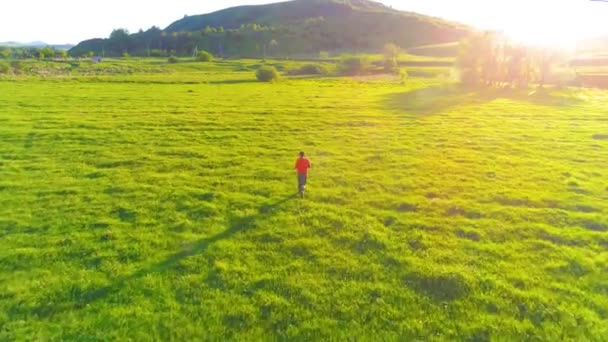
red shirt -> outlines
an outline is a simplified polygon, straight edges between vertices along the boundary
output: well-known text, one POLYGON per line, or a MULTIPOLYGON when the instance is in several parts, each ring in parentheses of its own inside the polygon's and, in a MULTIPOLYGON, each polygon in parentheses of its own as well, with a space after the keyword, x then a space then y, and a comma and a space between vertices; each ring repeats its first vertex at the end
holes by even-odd
POLYGON ((296 169, 299 174, 307 174, 308 170, 311 166, 311 164, 309 160, 305 158, 298 158, 296 162, 295 167, 296 169))

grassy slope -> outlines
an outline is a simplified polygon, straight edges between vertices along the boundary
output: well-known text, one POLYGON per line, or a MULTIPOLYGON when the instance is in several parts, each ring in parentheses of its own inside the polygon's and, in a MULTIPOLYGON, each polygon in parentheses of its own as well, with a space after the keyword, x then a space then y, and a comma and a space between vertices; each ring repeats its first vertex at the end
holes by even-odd
POLYGON ((210 338, 256 339, 261 337, 352 337, 450 340, 472 338, 601 340, 608 335, 608 253, 608 215, 606 91, 573 91, 555 94, 496 91, 473 92, 443 85, 432 79, 411 79, 406 85, 379 82, 361 83, 344 79, 289 80, 276 84, 249 83, 252 72, 234 73, 221 66, 209 66, 207 77, 182 69, 184 79, 202 77, 210 83, 180 84, 178 74, 42 80, 31 78, 0 82, 0 312, 0 340, 47 339, 185 340, 210 338), (314 163, 307 200, 294 200, 295 179, 291 169, 297 150, 306 149, 314 163), (212 83, 223 79, 242 81, 234 83, 212 83))

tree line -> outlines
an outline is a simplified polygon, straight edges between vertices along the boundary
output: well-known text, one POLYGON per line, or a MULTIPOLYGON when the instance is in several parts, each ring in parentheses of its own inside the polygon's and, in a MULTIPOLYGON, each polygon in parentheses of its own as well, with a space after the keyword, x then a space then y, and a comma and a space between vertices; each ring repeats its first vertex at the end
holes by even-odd
POLYGON ((195 50, 205 50, 221 56, 237 52, 245 54, 260 55, 265 54, 276 54, 277 43, 273 36, 285 34, 289 31, 284 27, 271 27, 254 24, 244 25, 240 28, 227 30, 222 27, 208 27, 200 31, 188 32, 166 32, 157 27, 153 27, 145 31, 141 30, 131 35, 127 29, 114 29, 108 39, 97 39, 83 42, 69 51, 72 56, 82 56, 92 53, 96 55, 117 57, 126 55, 146 57, 183 56, 191 56, 195 50))
POLYGON ((325 17, 315 17, 291 23, 262 25, 253 22, 230 28, 206 26, 186 31, 177 31, 163 30, 154 26, 149 29, 131 33, 124 29, 115 29, 108 38, 83 41, 69 52, 74 56, 81 56, 92 51, 95 55, 116 57, 124 55, 157 57, 166 56, 191 56, 195 48, 208 51, 218 56, 251 57, 283 57, 319 55, 323 51, 338 53, 363 53, 380 51, 388 40, 404 48, 428 44, 456 41, 469 34, 466 30, 436 23, 423 19, 395 14, 379 13, 355 12, 349 16, 325 17))
POLYGON ((35 47, 0 47, 0 58, 5 59, 64 59, 68 57, 68 51, 59 49, 54 49, 56 48, 48 46, 46 47, 37 48, 35 47))
POLYGON ((490 85, 499 85, 517 87, 527 87, 531 82, 542 86, 548 83, 562 83, 568 81, 558 77, 557 67, 561 64, 566 68, 568 59, 565 54, 553 49, 527 46, 515 44, 502 35, 490 32, 476 34, 462 41, 456 65, 460 68, 462 83, 473 85, 485 84, 490 85))

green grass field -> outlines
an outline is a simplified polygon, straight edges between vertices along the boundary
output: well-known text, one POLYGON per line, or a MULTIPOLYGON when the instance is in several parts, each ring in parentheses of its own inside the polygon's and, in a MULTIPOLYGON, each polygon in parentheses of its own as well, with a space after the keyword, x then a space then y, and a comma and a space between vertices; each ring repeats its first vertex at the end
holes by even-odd
POLYGON ((255 60, 207 64, 181 63, 171 67, 132 60, 135 73, 81 74, 51 77, 5 76, 0 84, 0 340, 161 341, 214 340, 257 340, 608 341, 608 92, 596 90, 470 90, 441 79, 413 77, 405 81, 363 81, 345 78, 299 78, 268 84, 254 82, 255 60), (306 199, 297 199, 293 165, 298 151, 306 150, 313 163, 306 199))

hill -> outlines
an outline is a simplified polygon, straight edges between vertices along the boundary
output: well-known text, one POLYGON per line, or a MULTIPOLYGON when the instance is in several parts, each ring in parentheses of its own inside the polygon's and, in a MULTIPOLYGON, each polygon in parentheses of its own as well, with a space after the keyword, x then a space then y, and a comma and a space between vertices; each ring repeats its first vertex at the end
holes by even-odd
POLYGON ((0 47, 24 48, 38 48, 45 47, 49 46, 59 50, 69 50, 75 46, 71 44, 49 44, 45 42, 39 41, 29 42, 25 43, 12 41, 6 42, 0 42, 0 47))
POLYGON ((80 55, 90 51, 112 55, 121 55, 126 52, 132 55, 189 55, 196 47, 224 56, 261 56, 267 53, 272 56, 283 57, 306 54, 317 54, 322 51, 357 52, 377 52, 386 42, 392 42, 404 48, 423 45, 438 44, 456 41, 470 33, 472 29, 460 24, 414 13, 398 11, 376 2, 367 0, 295 0, 264 5, 234 7, 203 15, 187 16, 173 23, 163 30, 154 27, 147 31, 129 35, 124 30, 116 30, 109 39, 84 41, 70 51, 74 55, 80 55))
POLYGON ((166 30, 169 32, 202 30, 208 26, 215 27, 222 26, 227 29, 235 29, 252 23, 267 25, 292 24, 299 21, 304 21, 310 18, 325 17, 338 17, 351 15, 355 12, 375 11, 384 13, 389 12, 396 12, 382 4, 366 0, 339 1, 335 0, 297 0, 266 5, 258 5, 234 7, 207 14, 192 16, 188 16, 169 25, 166 30))

